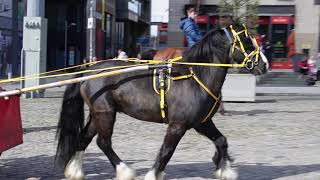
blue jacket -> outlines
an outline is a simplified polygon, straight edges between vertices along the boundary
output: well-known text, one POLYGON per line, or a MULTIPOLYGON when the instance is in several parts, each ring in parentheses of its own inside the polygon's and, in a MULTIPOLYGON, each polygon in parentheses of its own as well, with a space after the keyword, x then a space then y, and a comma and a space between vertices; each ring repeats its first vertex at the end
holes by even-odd
POLYGON ((186 18, 180 22, 180 29, 183 30, 184 33, 187 39, 188 45, 188 47, 191 47, 196 43, 201 40, 202 36, 201 32, 200 31, 198 26, 193 19, 189 18, 186 18))

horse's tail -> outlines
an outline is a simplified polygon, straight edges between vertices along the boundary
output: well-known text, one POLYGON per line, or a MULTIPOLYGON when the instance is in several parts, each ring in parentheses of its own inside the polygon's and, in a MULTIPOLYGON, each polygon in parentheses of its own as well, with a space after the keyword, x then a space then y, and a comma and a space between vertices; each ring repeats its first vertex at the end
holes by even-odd
MULTIPOLYGON (((77 84, 72 84, 68 85, 64 93, 63 101, 58 125, 57 130, 56 138, 58 139, 58 143, 55 160, 62 166, 65 167, 69 161, 76 152, 78 145, 79 139, 79 135, 83 127, 84 123, 84 101, 80 93, 80 83, 75 83, 77 84)), ((77 75, 77 77, 81 77, 83 75, 77 75)))

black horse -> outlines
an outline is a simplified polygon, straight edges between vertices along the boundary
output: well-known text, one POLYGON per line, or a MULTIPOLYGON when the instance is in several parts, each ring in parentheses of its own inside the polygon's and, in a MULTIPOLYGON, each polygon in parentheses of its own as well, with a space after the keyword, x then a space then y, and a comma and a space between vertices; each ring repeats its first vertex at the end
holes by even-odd
MULTIPOLYGON (((199 133, 210 139, 216 145, 216 152, 213 158, 216 168, 216 176, 223 179, 237 179, 237 172, 231 169, 230 160, 227 149, 228 147, 227 140, 215 126, 211 118, 217 110, 219 101, 207 121, 202 122, 216 102, 194 79, 190 78, 172 82, 170 91, 165 95, 167 107, 166 112, 166 122, 161 116, 159 102, 160 97, 152 88, 153 71, 142 71, 123 74, 92 80, 81 83, 69 85, 65 91, 60 118, 58 126, 57 137, 59 139, 56 157, 65 168, 65 177, 72 179, 81 179, 85 177, 82 168, 83 155, 85 150, 96 134, 98 134, 97 143, 99 147, 106 155, 115 169, 117 179, 124 180, 133 179, 135 175, 133 170, 124 163, 113 150, 111 140, 117 112, 121 112, 140 120, 168 124, 166 135, 164 141, 152 168, 144 178, 148 180, 156 180, 164 178, 162 173, 173 154, 180 140, 189 129, 193 128, 199 133), (90 112, 86 126, 84 119, 84 102, 88 105, 90 112)), ((252 43, 252 38, 247 33, 240 33, 239 38, 246 49, 246 53, 239 48, 235 48, 233 53, 229 54, 233 43, 237 40, 229 37, 233 29, 229 28, 224 30, 216 29, 207 33, 202 40, 184 53, 182 62, 214 63, 229 64, 234 62, 241 63, 245 59, 245 55, 259 48, 252 43)), ((214 95, 219 98, 228 68, 224 67, 193 66, 193 72, 214 95)), ((267 72, 267 62, 263 54, 258 51, 256 63, 251 63, 250 72, 257 75, 267 72)), ((132 63, 120 61, 106 61, 88 68, 93 69, 127 65, 132 63)), ((174 65, 172 74, 182 75, 190 74, 189 66, 181 65, 174 65)), ((235 30, 244 30, 242 26, 235 30)))

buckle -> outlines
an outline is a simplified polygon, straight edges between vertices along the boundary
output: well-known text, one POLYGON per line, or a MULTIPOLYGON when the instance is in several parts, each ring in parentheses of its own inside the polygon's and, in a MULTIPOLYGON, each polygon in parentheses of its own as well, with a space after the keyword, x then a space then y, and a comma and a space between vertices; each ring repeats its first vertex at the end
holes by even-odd
POLYGON ((253 70, 255 64, 251 61, 247 61, 246 64, 246 68, 249 70, 253 70))

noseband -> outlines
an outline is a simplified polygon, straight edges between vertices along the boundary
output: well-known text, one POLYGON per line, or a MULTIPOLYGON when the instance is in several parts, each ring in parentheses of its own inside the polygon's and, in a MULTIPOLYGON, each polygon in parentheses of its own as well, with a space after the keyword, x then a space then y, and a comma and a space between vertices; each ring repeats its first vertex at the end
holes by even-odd
POLYGON ((232 35, 232 37, 229 32, 226 28, 223 28, 224 31, 230 43, 229 58, 232 59, 234 58, 232 56, 235 50, 236 49, 240 50, 243 54, 245 57, 242 62, 241 65, 245 66, 248 70, 252 70, 255 66, 257 66, 259 62, 257 61, 259 60, 260 48, 255 38, 250 35, 245 25, 243 25, 244 29, 238 32, 237 32, 234 30, 232 25, 231 24, 230 28, 232 35), (241 40, 239 35, 241 34, 244 33, 246 37, 250 37, 251 41, 255 48, 255 50, 251 51, 249 54, 247 53, 241 40))

